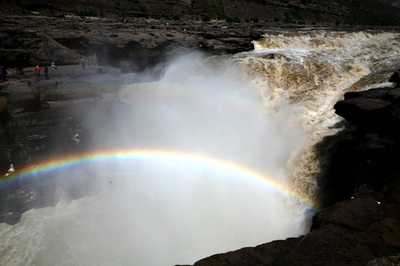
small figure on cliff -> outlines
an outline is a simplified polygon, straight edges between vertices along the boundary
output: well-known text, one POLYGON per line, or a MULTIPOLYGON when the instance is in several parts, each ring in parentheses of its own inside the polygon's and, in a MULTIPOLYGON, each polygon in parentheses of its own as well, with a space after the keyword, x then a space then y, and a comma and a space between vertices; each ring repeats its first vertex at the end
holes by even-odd
POLYGON ((45 79, 48 80, 49 79, 48 72, 48 68, 46 65, 44 69, 45 79))
POLYGON ((92 69, 92 63, 90 58, 87 58, 87 63, 89 67, 89 69, 92 69))
POLYGON ((6 66, 2 66, 1 71, 0 70, 3 79, 5 80, 3 81, 7 81, 7 76, 8 72, 7 71, 7 67, 6 66))
POLYGON ((391 82, 396 83, 395 87, 393 88, 399 88, 400 86, 400 69, 397 69, 392 75, 389 79, 388 81, 391 82))
POLYGON ((83 57, 81 57, 80 63, 81 61, 82 70, 85 71, 85 61, 83 57))
POLYGON ((16 74, 18 79, 22 78, 24 73, 23 69, 23 65, 24 64, 20 63, 18 64, 17 64, 15 68, 16 70, 16 74))
POLYGON ((42 69, 37 65, 35 69, 37 81, 40 81, 40 72, 42 69))
POLYGON ((51 67, 53 70, 57 69, 56 65, 55 64, 54 59, 51 63, 51 67))
POLYGON ((3 70, 4 68, 1 64, 0 67, 0 78, 2 82, 5 82, 6 80, 3 74, 3 70))

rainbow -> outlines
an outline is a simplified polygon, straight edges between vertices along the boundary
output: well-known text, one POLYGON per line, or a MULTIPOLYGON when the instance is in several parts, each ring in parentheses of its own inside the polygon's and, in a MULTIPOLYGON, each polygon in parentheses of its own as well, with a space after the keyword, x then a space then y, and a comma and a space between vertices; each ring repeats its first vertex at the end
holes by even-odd
POLYGON ((319 208, 311 200, 295 191, 290 189, 267 175, 257 172, 253 170, 231 162, 202 155, 178 151, 156 150, 133 149, 131 150, 123 150, 101 151, 90 152, 70 155, 52 159, 44 162, 33 165, 19 171, 14 172, 0 178, 0 189, 8 186, 18 181, 22 181, 45 175, 50 173, 57 172, 72 168, 78 168, 87 165, 100 163, 115 160, 141 160, 145 159, 154 160, 172 160, 180 162, 193 163, 199 163, 225 170, 234 171, 242 176, 256 180, 272 188, 297 200, 307 208, 315 212, 319 208))

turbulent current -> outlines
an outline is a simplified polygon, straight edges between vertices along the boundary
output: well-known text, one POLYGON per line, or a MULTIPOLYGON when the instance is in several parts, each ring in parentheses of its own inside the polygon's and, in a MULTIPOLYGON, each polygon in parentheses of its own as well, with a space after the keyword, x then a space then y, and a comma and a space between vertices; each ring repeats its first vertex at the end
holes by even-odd
MULTIPOLYGON (((313 152, 313 145, 339 130, 341 118, 335 115, 333 106, 348 91, 393 85, 387 81, 395 69, 400 67, 400 34, 380 31, 341 31, 305 29, 293 31, 277 30, 267 31, 264 38, 254 43, 255 51, 232 55, 207 57, 200 54, 188 54, 175 58, 166 64, 160 76, 149 81, 132 82, 134 74, 121 74, 122 88, 99 101, 93 110, 82 115, 90 149, 81 152, 47 159, 0 183, 2 189, 25 180, 45 180, 55 179, 61 184, 54 193, 60 194, 60 200, 48 207, 29 209, 16 224, 0 224, 0 265, 163 265, 188 264, 210 255, 307 233, 312 215, 319 205, 314 199, 317 186, 315 178, 319 170, 319 160, 313 152), (71 197, 65 190, 79 191, 79 197, 71 197)), ((78 132, 73 138, 81 142, 78 132)))

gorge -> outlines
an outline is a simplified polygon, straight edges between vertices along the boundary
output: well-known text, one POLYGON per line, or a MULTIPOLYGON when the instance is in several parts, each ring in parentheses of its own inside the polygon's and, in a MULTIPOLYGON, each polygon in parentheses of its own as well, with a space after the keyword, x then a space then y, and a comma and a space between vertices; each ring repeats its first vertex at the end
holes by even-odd
MULTIPOLYGON (((173 262, 198 265, 317 265, 398 263, 399 235, 398 129, 398 89, 388 80, 399 66, 399 35, 396 29, 375 30, 321 27, 267 28, 255 25, 235 25, 212 22, 181 23, 145 21, 104 23, 100 20, 78 18, 2 17, 4 62, 24 62, 24 75, 20 77, 9 66, 9 81, 1 83, 2 123, 2 180, 28 165, 42 169, 41 163, 47 163, 52 157, 84 153, 100 145, 105 152, 121 148, 179 150, 187 155, 195 152, 248 167, 290 187, 289 197, 277 189, 272 191, 257 182, 243 181, 241 175, 234 181, 242 190, 223 182, 221 178, 235 177, 237 173, 197 165, 187 168, 179 163, 177 168, 156 167, 143 176, 175 176, 178 190, 163 181, 161 188, 153 185, 160 180, 151 181, 124 179, 122 173, 139 173, 150 170, 143 166, 131 168, 116 161, 107 161, 103 176, 90 167, 83 178, 78 167, 40 176, 30 175, 26 180, 2 186, 2 231, 1 261, 50 265, 58 248, 67 252, 59 254, 63 264, 77 263, 98 264, 98 254, 104 254, 103 264, 118 258, 118 265, 135 261, 128 254, 141 245, 124 236, 147 236, 148 231, 139 232, 150 223, 161 238, 145 244, 151 248, 137 252, 144 255, 139 263, 145 264, 146 256, 160 259, 153 264, 166 265, 166 253, 174 253, 173 262), (199 218, 192 210, 185 211, 192 217, 173 229, 175 215, 165 228, 157 223, 165 209, 166 198, 181 208, 183 202, 196 202, 201 213, 215 205, 214 213, 205 216, 214 218, 234 202, 228 221, 235 221, 244 226, 222 232, 228 239, 218 240, 209 235, 210 243, 223 242, 212 253, 190 254, 200 243, 202 232, 189 241, 178 237, 181 228, 193 223, 200 227, 224 220, 199 218), (198 187, 213 187, 216 194, 228 195, 226 204, 208 190, 195 194, 182 192, 195 190, 197 186, 179 182, 180 175, 197 177, 192 168, 200 169, 199 176, 213 176, 212 184, 197 182, 198 187), (127 206, 125 201, 140 202, 140 198, 152 202, 155 213, 150 212, 141 225, 128 231, 129 224, 137 219, 133 214, 147 208, 139 204, 127 206), (34 81, 33 65, 49 65, 52 59, 58 64, 57 72, 50 72, 50 80, 34 81), (272 217, 286 226, 281 235, 261 235, 265 221, 272 217), (321 209, 314 215, 312 208, 296 203, 292 196, 313 201, 321 209), (222 247, 241 231, 242 245, 237 247, 222 247), (175 240, 186 244, 174 249, 174 241, 164 243, 159 239, 169 239, 165 232, 174 232, 175 240), (79 64, 82 54, 92 65, 84 72, 79 64), (107 243, 129 244, 111 252, 107 243), (256 240, 245 243, 253 234, 269 240, 256 240), (195 49, 205 52, 207 56, 191 54, 195 49), (155 197, 165 189, 169 194, 161 198, 155 197), (19 257, 21 246, 30 251, 19 257), (109 226, 118 221, 121 231, 109 226), (102 232, 91 242, 92 232, 102 232), (248 232, 248 227, 259 228, 257 232, 248 232), (87 227, 75 222, 77 216, 87 227), (203 210, 200 203, 209 198, 203 210), (61 242, 52 239, 54 233, 61 242), (100 230, 107 227, 110 234, 100 230), (198 260, 214 253, 220 254, 198 260), (353 124, 345 122, 338 114, 353 124)), ((167 154, 169 158, 180 159, 185 156, 167 154)), ((273 221, 267 226, 279 232, 273 221)), ((179 210, 169 207, 173 214, 179 210)))

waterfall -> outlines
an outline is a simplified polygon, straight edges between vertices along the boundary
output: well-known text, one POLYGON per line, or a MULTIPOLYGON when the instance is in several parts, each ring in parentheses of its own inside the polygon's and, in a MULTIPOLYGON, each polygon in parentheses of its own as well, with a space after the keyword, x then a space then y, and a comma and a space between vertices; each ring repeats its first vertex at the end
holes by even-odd
POLYGON ((343 31, 315 30, 311 28, 297 31, 277 30, 269 30, 263 39, 254 43, 256 49, 252 52, 236 55, 237 61, 242 67, 262 96, 269 112, 274 112, 282 109, 282 102, 290 103, 291 109, 287 115, 299 117, 301 125, 308 137, 309 145, 301 154, 292 160, 291 170, 288 174, 293 189, 297 189, 306 193, 310 196, 314 194, 316 189, 315 177, 320 171, 320 158, 316 158, 312 147, 326 136, 335 134, 338 130, 342 129, 341 118, 334 113, 333 105, 338 101, 342 99, 345 92, 388 86, 393 86, 388 80, 393 71, 399 67, 400 36, 398 33, 379 31, 343 31))
POLYGON ((16 225, 0 224, 0 263, 7 265, 111 265, 169 265, 191 263, 210 255, 307 233, 312 213, 319 205, 313 201, 316 188, 315 178, 319 170, 319 160, 313 151, 313 146, 327 136, 341 129, 341 118, 334 114, 333 106, 347 90, 365 89, 369 86, 391 86, 387 81, 392 69, 399 68, 400 34, 377 31, 362 31, 352 32, 310 29, 301 30, 268 30, 262 40, 256 41, 254 51, 232 55, 208 57, 200 54, 187 54, 169 61, 161 76, 150 81, 130 82, 133 78, 128 75, 121 76, 123 86, 117 93, 91 104, 87 103, 89 111, 78 114, 85 128, 79 127, 79 134, 69 132, 80 146, 85 142, 86 151, 48 159, 16 176, 14 180, 40 180, 40 184, 54 180, 58 201, 51 206, 27 210, 16 225))

